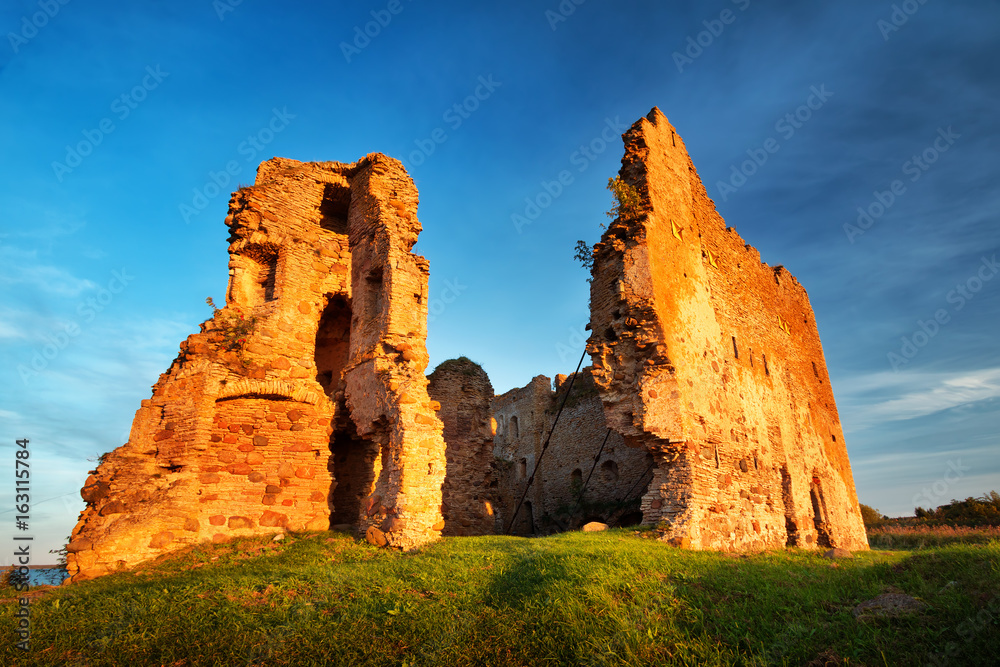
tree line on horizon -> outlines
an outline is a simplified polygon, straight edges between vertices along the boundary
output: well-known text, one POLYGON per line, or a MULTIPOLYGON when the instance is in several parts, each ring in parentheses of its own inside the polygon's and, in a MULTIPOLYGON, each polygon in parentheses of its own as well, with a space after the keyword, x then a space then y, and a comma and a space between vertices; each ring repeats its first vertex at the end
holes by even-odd
POLYGON ((940 526, 966 526, 970 527, 989 526, 1000 526, 1000 494, 994 489, 980 497, 969 497, 964 500, 952 499, 950 503, 933 508, 916 507, 912 517, 890 518, 869 505, 860 504, 861 514, 866 527, 870 527, 889 524, 940 526))

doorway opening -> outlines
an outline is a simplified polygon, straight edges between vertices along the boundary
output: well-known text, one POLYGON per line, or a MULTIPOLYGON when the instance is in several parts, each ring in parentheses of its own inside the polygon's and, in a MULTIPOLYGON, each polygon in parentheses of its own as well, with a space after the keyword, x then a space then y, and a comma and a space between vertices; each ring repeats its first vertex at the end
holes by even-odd
POLYGON ((341 427, 332 435, 330 443, 332 471, 335 481, 330 497, 332 503, 330 522, 331 526, 347 524, 354 526, 359 524, 362 511, 362 502, 372 491, 377 478, 380 466, 379 456, 380 448, 377 443, 357 436, 352 423, 345 428, 341 427))

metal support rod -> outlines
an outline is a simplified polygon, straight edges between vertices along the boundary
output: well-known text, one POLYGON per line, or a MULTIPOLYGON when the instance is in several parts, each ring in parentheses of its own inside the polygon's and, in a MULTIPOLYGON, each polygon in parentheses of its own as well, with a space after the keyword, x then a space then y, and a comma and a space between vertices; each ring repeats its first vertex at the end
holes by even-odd
POLYGON ((509 535, 518 514, 536 475, 543 457, 549 445, 553 433, 570 394, 577 375, 587 352, 586 346, 576 369, 571 377, 567 390, 548 435, 544 443, 531 475, 528 480, 525 489, 512 517, 510 523, 504 533, 509 535))
POLYGON ((569 521, 571 522, 576 513, 594 471, 610 435, 612 429, 609 427, 602 443, 596 456, 595 456, 593 465, 588 475, 586 480, 583 484, 577 498, 575 506, 569 516, 569 521))

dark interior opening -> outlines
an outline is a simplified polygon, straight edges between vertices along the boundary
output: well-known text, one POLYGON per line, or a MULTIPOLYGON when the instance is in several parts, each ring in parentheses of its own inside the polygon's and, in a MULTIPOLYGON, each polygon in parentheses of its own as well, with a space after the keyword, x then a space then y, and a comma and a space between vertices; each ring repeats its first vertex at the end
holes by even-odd
POLYGON ((328 395, 336 391, 341 380, 343 371, 348 359, 350 340, 351 306, 344 296, 339 295, 330 299, 320 319, 315 342, 315 360, 317 372, 316 378, 328 395))
POLYGON ((643 519, 643 513, 640 511, 634 511, 623 514, 618 521, 618 525, 621 527, 627 527, 639 525, 643 519))
POLYGON ((335 233, 347 235, 348 231, 348 217, 351 195, 350 187, 330 183, 325 183, 323 197, 319 208, 321 215, 320 224, 322 228, 335 233))
POLYGON ((528 534, 535 534, 536 531, 534 518, 532 504, 530 501, 525 501, 522 510, 524 514, 524 518, 526 521, 528 534))
POLYGON ((784 511, 786 532, 786 546, 799 546, 799 541, 798 530, 794 520, 794 505, 792 499, 791 478, 786 466, 781 466, 782 490, 782 498, 784 507, 784 511))
POLYGON ((276 271, 277 267, 277 256, 275 255, 263 266, 261 271, 258 275, 258 283, 263 293, 263 299, 265 302, 275 300, 276 271))
POLYGON ((833 546, 829 534, 826 520, 825 501, 819 484, 814 481, 810 487, 810 494, 813 511, 813 518, 814 526, 817 532, 817 544, 821 547, 829 548, 833 546))
POLYGON ((331 526, 344 524, 357 525, 360 519, 363 499, 368 495, 374 481, 375 461, 380 449, 377 443, 358 437, 352 425, 347 428, 341 428, 332 436, 330 445, 333 475, 336 481, 331 496, 332 504, 330 522, 331 526))

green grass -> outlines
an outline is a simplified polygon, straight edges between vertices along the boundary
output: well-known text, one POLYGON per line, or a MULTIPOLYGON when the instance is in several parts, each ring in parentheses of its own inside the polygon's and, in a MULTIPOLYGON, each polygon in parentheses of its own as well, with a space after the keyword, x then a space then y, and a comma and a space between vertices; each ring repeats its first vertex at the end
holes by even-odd
POLYGON ((1000 650, 1000 544, 947 546, 915 552, 868 552, 834 563, 814 552, 791 550, 744 556, 678 550, 624 529, 599 533, 570 533, 535 539, 505 537, 447 538, 416 553, 383 552, 338 532, 289 536, 280 544, 259 537, 195 548, 143 568, 49 591, 32 603, 32 652, 27 656, 14 648, 13 602, 4 602, 0 614, 0 664, 7 665, 570 665, 792 665, 815 664, 921 665, 946 654, 947 665, 990 664, 1000 650), (917 617, 858 622, 851 614, 852 607, 883 592, 911 594, 929 604, 917 617))

